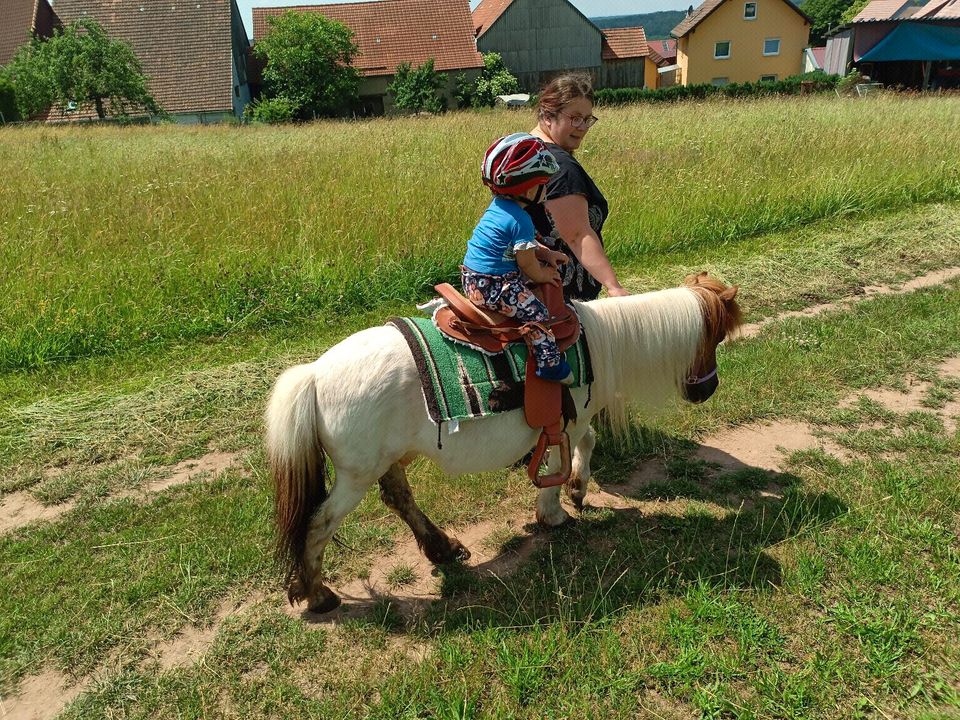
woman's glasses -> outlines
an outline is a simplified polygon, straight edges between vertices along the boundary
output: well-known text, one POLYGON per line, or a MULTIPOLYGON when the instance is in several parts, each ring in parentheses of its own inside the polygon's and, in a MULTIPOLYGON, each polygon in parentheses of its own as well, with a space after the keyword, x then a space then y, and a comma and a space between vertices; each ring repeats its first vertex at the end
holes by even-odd
POLYGON ((577 129, 589 129, 600 119, 593 115, 590 115, 585 117, 581 115, 570 115, 558 110, 558 114, 563 115, 569 119, 572 126, 577 129))

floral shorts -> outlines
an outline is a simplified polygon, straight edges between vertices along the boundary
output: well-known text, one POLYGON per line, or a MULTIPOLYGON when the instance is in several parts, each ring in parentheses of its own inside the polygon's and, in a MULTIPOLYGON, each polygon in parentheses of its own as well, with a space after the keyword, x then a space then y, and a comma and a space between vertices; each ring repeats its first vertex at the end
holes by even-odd
MULTIPOLYGON (((465 267, 461 267, 461 278, 464 295, 474 304, 497 312, 523 322, 544 322, 549 319, 550 315, 546 307, 524 283, 519 272, 512 272, 502 275, 494 275, 475 272, 465 267)), ((529 335, 537 368, 552 367, 558 365, 561 359, 553 334, 548 330, 544 332, 533 330, 529 335)))

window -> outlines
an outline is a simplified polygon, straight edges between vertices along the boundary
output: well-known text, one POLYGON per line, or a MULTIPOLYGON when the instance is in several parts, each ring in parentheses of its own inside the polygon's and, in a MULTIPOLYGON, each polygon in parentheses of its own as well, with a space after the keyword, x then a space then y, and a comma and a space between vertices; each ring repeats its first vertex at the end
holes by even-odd
POLYGON ((757 13, 757 2, 748 2, 744 4, 744 12, 743 16, 745 20, 751 20, 756 19, 757 13))
POLYGON ((777 75, 773 74, 771 75, 760 75, 760 82, 777 82, 777 75))
POLYGON ((729 83, 728 77, 716 77, 711 80, 711 84, 714 86, 719 87, 726 85, 729 83))
POLYGON ((779 55, 780 51, 780 38, 768 38, 764 40, 763 53, 764 56, 772 56, 779 55))
POLYGON ((730 41, 724 41, 715 43, 715 53, 714 55, 715 59, 729 58, 731 53, 731 45, 730 41))

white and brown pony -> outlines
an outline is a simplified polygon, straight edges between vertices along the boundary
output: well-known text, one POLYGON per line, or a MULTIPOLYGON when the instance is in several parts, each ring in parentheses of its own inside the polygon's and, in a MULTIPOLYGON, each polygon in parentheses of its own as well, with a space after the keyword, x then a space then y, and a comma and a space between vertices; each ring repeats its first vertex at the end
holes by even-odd
MULTIPOLYGON (((266 413, 266 445, 275 488, 275 514, 280 556, 286 565, 289 601, 307 601, 309 611, 327 612, 341 601, 322 581, 323 552, 346 515, 356 507, 372 485, 378 481, 383 502, 410 526, 423 552, 434 564, 469 557, 465 547, 434 525, 415 504, 404 467, 417 456, 427 456, 449 475, 488 471, 513 465, 535 445, 540 431, 527 426, 521 409, 464 422, 437 447, 437 428, 427 414, 415 362, 401 333, 390 325, 362 330, 328 350, 315 362, 289 368, 276 381, 266 413), (334 467, 334 484, 326 488, 327 456, 334 467)), ((602 409, 615 428, 625 429, 630 405, 656 409, 679 392, 692 403, 706 400, 717 387, 716 348, 741 322, 735 298, 737 290, 703 274, 689 276, 680 288, 576 304, 588 340, 595 380, 592 386, 571 390, 580 416, 566 428, 575 451, 568 493, 579 507, 584 497, 595 438, 589 420, 602 409)), ((557 527, 570 518, 560 504, 559 487, 540 490, 535 507, 538 522, 557 527)))

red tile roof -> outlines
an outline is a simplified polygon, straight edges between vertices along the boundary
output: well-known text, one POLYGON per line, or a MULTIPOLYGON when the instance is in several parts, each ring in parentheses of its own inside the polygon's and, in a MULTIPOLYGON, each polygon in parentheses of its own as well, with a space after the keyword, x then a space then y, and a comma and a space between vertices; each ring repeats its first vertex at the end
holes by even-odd
POLYGON ((393 75, 398 65, 406 61, 416 67, 433 57, 435 70, 445 71, 483 67, 482 56, 476 49, 468 0, 380 0, 371 2, 285 7, 253 8, 254 39, 260 39, 269 32, 268 18, 289 11, 319 12, 329 19, 340 21, 355 32, 354 41, 359 46, 359 54, 353 64, 365 76, 393 75))
MULTIPOLYGON (((706 0, 691 13, 684 18, 670 33, 674 38, 678 38, 682 37, 692 30, 723 4, 727 0, 706 0)), ((812 24, 812 20, 790 0, 782 0, 788 7, 796 12, 809 23, 812 24)))
POLYGON ((84 17, 92 18, 102 25, 110 37, 123 40, 130 44, 140 61, 149 80, 148 87, 158 103, 165 111, 173 113, 233 111, 233 92, 231 13, 232 0, 190 0, 184 3, 173 0, 56 0, 55 9, 65 24, 84 17))
POLYGON ((855 23, 892 20, 902 14, 904 10, 913 7, 913 0, 873 0, 851 20, 855 23))
POLYGON ((603 36, 601 56, 602 60, 620 60, 648 56, 649 50, 643 26, 603 29, 603 36))
POLYGON ((0 66, 7 64, 13 57, 19 47, 28 43, 32 33, 45 37, 52 35, 53 28, 59 26, 59 20, 46 0, 1 0, 4 19, 0 24, 0 66))
POLYGON ((960 0, 932 0, 922 7, 913 15, 913 19, 923 18, 924 19, 960 19, 960 0))
POLYGON ((675 60, 677 53, 677 40, 674 38, 666 39, 648 40, 648 44, 652 50, 656 51, 664 60, 675 60))
POLYGON ((512 0, 481 0, 480 4, 472 11, 472 20, 475 33, 477 37, 482 36, 503 13, 512 2, 512 0))

